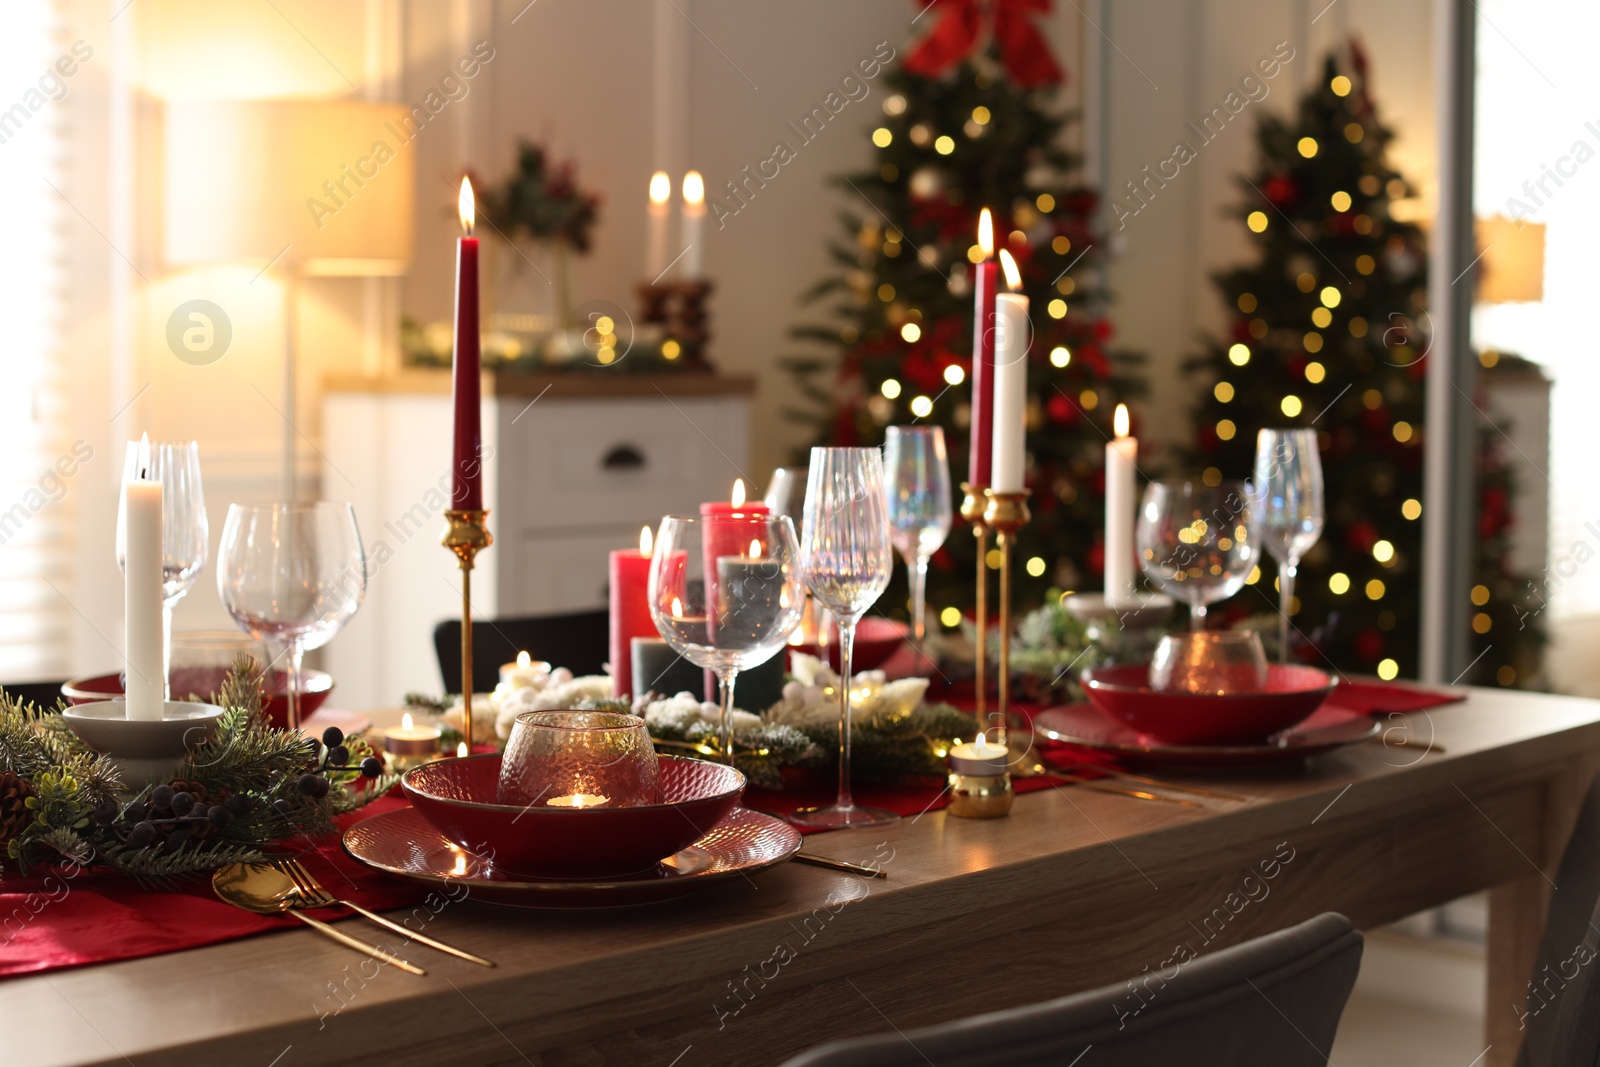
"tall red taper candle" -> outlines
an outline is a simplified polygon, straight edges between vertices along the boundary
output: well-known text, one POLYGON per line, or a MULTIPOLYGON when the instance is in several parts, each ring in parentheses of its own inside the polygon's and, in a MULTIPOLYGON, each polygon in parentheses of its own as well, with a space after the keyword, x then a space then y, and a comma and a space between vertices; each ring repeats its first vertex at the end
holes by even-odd
POLYGON ((979 216, 978 243, 986 258, 974 266, 975 315, 973 348, 969 467, 968 483, 985 488, 990 484, 992 460, 995 339, 994 319, 998 266, 994 259, 993 223, 989 208, 984 208, 979 216))
POLYGON ((454 324, 453 389, 454 431, 452 466, 453 483, 451 509, 473 511, 482 510, 482 478, 479 295, 479 239, 472 235, 475 219, 474 195, 468 179, 462 178, 458 203, 461 222, 465 235, 458 240, 454 324))
POLYGON ((647 526, 642 528, 638 549, 612 550, 609 557, 610 638, 609 646, 614 697, 632 700, 633 694, 632 663, 632 639, 636 637, 659 638, 659 632, 651 616, 648 593, 652 543, 651 529, 647 526))

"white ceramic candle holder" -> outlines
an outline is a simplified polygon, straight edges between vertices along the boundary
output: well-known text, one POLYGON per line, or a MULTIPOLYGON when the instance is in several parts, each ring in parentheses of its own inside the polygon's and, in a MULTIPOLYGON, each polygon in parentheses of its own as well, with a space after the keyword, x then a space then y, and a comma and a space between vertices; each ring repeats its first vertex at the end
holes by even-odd
POLYGON ((223 707, 197 702, 165 701, 161 720, 128 720, 125 701, 113 700, 69 706, 62 713, 70 729, 90 748, 109 757, 118 767, 125 789, 134 793, 150 785, 166 783, 188 754, 218 734, 223 707))

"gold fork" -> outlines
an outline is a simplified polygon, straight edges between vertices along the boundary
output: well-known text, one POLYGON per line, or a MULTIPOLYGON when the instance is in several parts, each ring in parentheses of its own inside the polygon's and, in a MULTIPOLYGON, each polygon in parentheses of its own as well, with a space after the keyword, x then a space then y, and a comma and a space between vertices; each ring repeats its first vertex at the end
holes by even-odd
POLYGON ((285 858, 272 861, 271 865, 289 877, 298 889, 298 906, 310 909, 337 906, 343 906, 392 931, 431 948, 486 967, 496 966, 493 962, 426 936, 349 901, 333 897, 311 873, 295 858, 285 858))

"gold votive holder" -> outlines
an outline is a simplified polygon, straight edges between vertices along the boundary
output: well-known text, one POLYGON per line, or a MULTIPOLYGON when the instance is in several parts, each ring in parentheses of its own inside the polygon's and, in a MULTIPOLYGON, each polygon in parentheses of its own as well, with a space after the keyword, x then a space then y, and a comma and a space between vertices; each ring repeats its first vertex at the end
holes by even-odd
POLYGON ((990 744, 981 736, 976 743, 954 745, 949 754, 950 775, 948 781, 951 800, 946 810, 949 815, 966 818, 998 818, 1009 814, 1014 798, 1014 791, 1008 770, 1011 751, 1003 745, 990 744))
POLYGON ((955 817, 985 819, 1005 817, 1011 809, 1015 795, 1010 775, 1004 772, 997 775, 983 774, 966 774, 952 771, 949 776, 950 802, 946 809, 947 814, 955 817))
POLYGON ((408 712, 402 724, 385 730, 380 735, 389 770, 398 774, 440 758, 442 731, 437 725, 414 725, 408 712))

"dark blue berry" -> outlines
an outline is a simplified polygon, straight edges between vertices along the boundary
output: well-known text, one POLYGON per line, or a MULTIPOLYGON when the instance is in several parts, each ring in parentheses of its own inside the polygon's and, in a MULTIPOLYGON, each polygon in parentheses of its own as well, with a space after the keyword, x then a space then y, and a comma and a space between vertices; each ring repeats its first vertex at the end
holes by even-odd
POLYGON ((300 792, 308 796, 316 796, 317 784, 321 779, 316 774, 306 773, 299 777, 297 781, 297 787, 300 792))
POLYGON ((315 798, 319 799, 325 796, 329 792, 330 784, 328 779, 320 776, 316 776, 313 791, 311 795, 315 798))
POLYGON ((244 793, 234 793, 224 800, 224 806, 231 815, 244 816, 250 812, 250 798, 244 793))
POLYGON ((181 817, 188 814, 196 805, 196 800, 193 795, 185 791, 180 791, 172 794, 170 803, 166 805, 173 813, 181 817))
POLYGON ((173 830, 166 836, 166 844, 168 849, 174 852, 181 850, 187 843, 189 839, 187 832, 183 830, 173 830))
POLYGON ((331 747, 328 754, 328 759, 331 764, 342 766, 348 763, 350 756, 348 748, 342 745, 331 747))
POLYGON ((226 827, 231 817, 229 813, 225 808, 219 806, 210 808, 208 815, 209 820, 213 827, 220 830, 226 827))
POLYGON ((135 824, 129 833, 127 840, 129 846, 136 849, 147 847, 155 842, 157 831, 155 825, 148 821, 142 821, 135 824))
POLYGON ((323 731, 322 738, 322 743, 331 749, 340 746, 344 739, 344 735, 341 729, 335 726, 330 726, 323 731))
POLYGON ((109 825, 117 820, 119 809, 115 801, 107 800, 102 802, 93 809, 91 816, 94 822, 100 825, 109 825))
POLYGON ((382 772, 383 766, 382 761, 376 757, 370 756, 364 759, 360 766, 361 774, 365 777, 371 779, 378 777, 382 772))
POLYGON ((163 809, 170 809, 176 793, 169 785, 157 785, 150 794, 150 801, 155 807, 163 809))
POLYGON ((282 817, 287 818, 292 816, 294 811, 293 806, 287 799, 280 799, 273 801, 273 809, 275 813, 282 817))
POLYGON ((191 819, 202 819, 207 818, 211 809, 208 805, 201 803, 197 803, 190 811, 187 817, 191 819))

